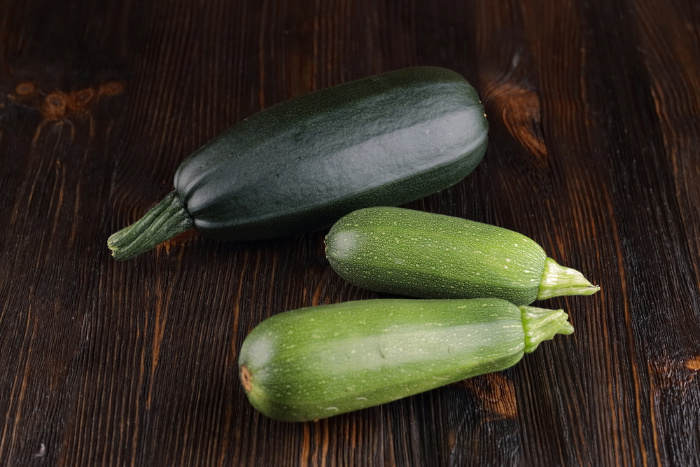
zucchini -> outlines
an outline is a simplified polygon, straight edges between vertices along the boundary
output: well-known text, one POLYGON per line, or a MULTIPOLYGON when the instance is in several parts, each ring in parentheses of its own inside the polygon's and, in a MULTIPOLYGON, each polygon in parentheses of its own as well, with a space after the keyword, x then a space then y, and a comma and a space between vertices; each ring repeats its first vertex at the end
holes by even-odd
POLYGON ((251 240, 276 237, 326 228, 343 215, 362 207, 378 205, 400 205, 454 185, 471 172, 481 160, 487 147, 488 126, 482 105, 474 88, 456 72, 436 67, 416 67, 382 74, 311 93, 273 106, 242 121, 196 151, 181 164, 174 175, 174 190, 140 220, 109 237, 108 244, 115 259, 129 259, 182 232, 194 228, 205 236, 227 240, 251 240))
POLYGON ((539 343, 558 334, 572 334, 573 328, 563 310, 548 310, 525 306, 519 307, 501 299, 423 300, 398 298, 362 300, 299 309, 272 316, 255 327, 243 342, 239 358, 240 379, 248 399, 256 409, 271 418, 287 421, 304 421, 320 419, 389 402, 481 374, 503 370, 516 364, 525 354, 534 351, 539 343))
POLYGON ((598 291, 599 287, 592 285, 579 271, 561 266, 547 256, 542 247, 526 236, 500 227, 449 216, 393 207, 372 207, 350 213, 335 223, 325 238, 326 254, 332 268, 343 278, 353 284, 373 291, 422 298, 501 298, 519 305, 526 305, 535 301, 563 295, 589 295, 598 291))

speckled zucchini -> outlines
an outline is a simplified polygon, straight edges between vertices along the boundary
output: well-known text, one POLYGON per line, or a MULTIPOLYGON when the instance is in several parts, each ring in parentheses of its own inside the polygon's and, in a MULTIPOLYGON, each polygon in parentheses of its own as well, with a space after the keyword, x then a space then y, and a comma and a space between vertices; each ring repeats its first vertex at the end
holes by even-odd
POLYGON ((515 305, 500 299, 446 300, 374 299, 319 306, 280 313, 262 322, 247 336, 240 351, 239 364, 241 381, 248 398, 254 407, 271 418, 288 421, 304 421, 320 419, 389 402, 481 374, 502 370, 516 364, 527 353, 534 351, 538 344, 558 334, 572 334, 573 328, 563 310, 551 310, 515 305))
POLYGON ((436 67, 415 67, 385 73, 307 94, 270 107, 240 122, 196 151, 181 164, 174 175, 174 190, 141 219, 109 237, 108 244, 116 260, 131 258, 182 232, 193 228, 203 235, 224 240, 255 240, 312 231, 327 227, 348 212, 366 206, 403 204, 452 186, 473 171, 484 155, 487 145, 488 126, 483 107, 475 90, 463 77, 453 71, 436 67))
POLYGON ((492 297, 505 299, 519 305, 527 305, 535 301, 563 295, 590 295, 599 290, 578 271, 560 265, 546 255, 541 246, 526 236, 503 228, 454 217, 401 208, 378 207, 362 209, 348 214, 333 225, 326 237, 326 255, 333 269, 350 283, 374 291, 421 298, 469 298, 492 297))

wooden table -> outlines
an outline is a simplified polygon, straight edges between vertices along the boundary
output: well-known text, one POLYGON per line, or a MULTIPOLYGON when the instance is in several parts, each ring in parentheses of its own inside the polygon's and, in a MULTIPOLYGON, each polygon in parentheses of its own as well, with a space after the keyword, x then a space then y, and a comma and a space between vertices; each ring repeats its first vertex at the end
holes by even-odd
POLYGON ((0 4, 0 465, 6 465, 629 465, 700 465, 700 3, 689 0, 642 0, 224 1, 7 0, 0 4), (594 296, 550 300, 547 305, 568 310, 577 332, 551 340, 513 367, 382 406, 315 422, 294 424, 271 421, 250 407, 237 377, 237 353, 246 334, 264 318, 291 308, 375 297, 337 278, 323 256, 323 232, 251 243, 217 242, 195 235, 181 237, 131 261, 114 262, 105 244, 109 234, 133 221, 171 190, 174 170, 188 154, 227 127, 274 103, 337 83, 411 65, 438 65, 459 71, 477 87, 490 119, 490 144, 483 163, 459 185, 408 206, 493 223, 532 236, 554 258, 583 272, 603 289, 594 296))

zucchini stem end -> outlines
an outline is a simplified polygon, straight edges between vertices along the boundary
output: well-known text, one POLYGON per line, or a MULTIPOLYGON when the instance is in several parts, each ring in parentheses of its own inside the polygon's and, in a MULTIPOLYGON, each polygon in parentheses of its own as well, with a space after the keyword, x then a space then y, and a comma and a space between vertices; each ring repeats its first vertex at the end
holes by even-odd
POLYGON ((568 314, 561 309, 556 310, 539 308, 528 306, 520 306, 525 337, 525 345, 524 352, 529 353, 533 352, 541 342, 552 339, 557 334, 569 335, 574 332, 574 328, 568 320, 568 314))
POLYGON ((572 268, 561 266, 551 258, 547 257, 545 261, 545 265, 537 297, 537 301, 560 296, 575 295, 591 295, 599 291, 600 287, 593 284, 586 279, 582 273, 572 268))
POLYGON ((191 217, 185 209, 184 203, 176 191, 172 191, 160 202, 146 213, 140 220, 113 234, 108 239, 108 245, 115 260, 124 260, 132 258, 153 248, 157 245, 176 236, 194 227, 191 217))

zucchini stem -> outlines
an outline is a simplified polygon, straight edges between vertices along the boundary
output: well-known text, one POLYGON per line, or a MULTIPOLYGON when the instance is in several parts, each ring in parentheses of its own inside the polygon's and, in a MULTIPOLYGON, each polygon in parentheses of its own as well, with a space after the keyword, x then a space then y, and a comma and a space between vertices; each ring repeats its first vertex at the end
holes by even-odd
POLYGON ((194 224, 190 216, 186 211, 184 203, 176 191, 172 191, 164 199, 151 209, 139 220, 133 224, 111 235, 108 239, 108 245, 115 260, 124 260, 132 258, 181 233, 193 228, 194 224))
POLYGON ((522 321, 525 334, 525 344, 524 353, 532 353, 542 341, 552 339, 555 335, 560 334, 568 335, 573 333, 574 329, 568 320, 568 314, 561 309, 556 310, 546 309, 528 306, 519 306, 522 314, 522 321))
POLYGON ((569 295, 591 295, 599 291, 600 287, 592 284, 584 277, 582 273, 574 269, 562 266, 557 263, 551 258, 547 257, 545 261, 545 265, 537 296, 537 300, 542 300, 554 297, 569 295))

